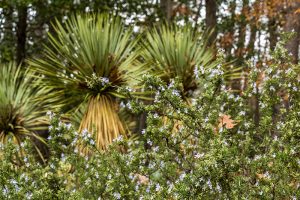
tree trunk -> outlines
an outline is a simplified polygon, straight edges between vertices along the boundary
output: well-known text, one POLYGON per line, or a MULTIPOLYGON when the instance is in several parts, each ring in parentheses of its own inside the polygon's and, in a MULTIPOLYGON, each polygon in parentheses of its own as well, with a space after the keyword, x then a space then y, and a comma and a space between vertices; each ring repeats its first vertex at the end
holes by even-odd
POLYGON ((269 18, 268 26, 268 30, 270 35, 269 40, 270 45, 270 49, 272 52, 275 48, 277 41, 277 35, 278 37, 277 31, 277 27, 276 20, 273 16, 270 20, 269 18))
POLYGON ((160 0, 160 5, 161 11, 164 17, 167 21, 170 21, 172 17, 172 10, 173 4, 172 0, 160 0))
POLYGON ((245 43, 246 29, 247 19, 246 21, 246 16, 248 12, 249 8, 249 0, 243 0, 242 3, 243 1, 242 11, 240 16, 239 23, 238 39, 236 53, 235 53, 238 59, 237 62, 238 65, 240 65, 242 64, 244 60, 244 56, 246 52, 245 51, 245 43))
POLYGON ((228 26, 229 26, 227 33, 224 33, 227 35, 229 42, 226 42, 225 49, 226 55, 228 56, 229 60, 233 57, 231 52, 233 47, 234 39, 234 30, 236 18, 236 12, 235 14, 236 6, 236 1, 232 1, 229 6, 230 12, 231 13, 230 22, 228 26))
POLYGON ((19 5, 17 9, 18 13, 17 32, 17 43, 16 56, 16 60, 17 64, 21 64, 25 58, 26 54, 26 37, 27 19, 27 6, 22 4, 20 5, 19 5))
POLYGON ((0 56, 1 60, 0 61, 6 63, 4 62, 9 62, 14 59, 15 49, 15 38, 13 30, 13 14, 14 10, 12 6, 9 3, 3 11, 2 10, 1 17, 5 20, 2 20, 1 24, 2 28, 0 28, 1 34, 3 34, 3 38, 0 40, 1 44, 0 49, 0 56))
POLYGON ((250 36, 249 43, 247 49, 248 47, 247 59, 250 59, 254 54, 255 46, 254 46, 256 38, 257 28, 256 24, 254 23, 252 23, 250 27, 251 27, 250 36))
POLYGON ((206 17, 205 21, 207 29, 212 31, 211 35, 210 36, 210 40, 209 38, 208 44, 211 45, 215 42, 217 34, 216 26, 217 24, 217 18, 216 14, 217 8, 217 4, 216 0, 205 0, 206 10, 206 17))
POLYGON ((295 31, 295 37, 292 38, 286 45, 286 47, 289 53, 291 53, 293 60, 294 63, 298 63, 299 46, 300 28, 300 17, 299 13, 295 13, 296 10, 300 8, 300 2, 296 1, 292 1, 289 5, 287 11, 288 12, 286 16, 286 23, 284 27, 284 31, 287 32, 295 31))

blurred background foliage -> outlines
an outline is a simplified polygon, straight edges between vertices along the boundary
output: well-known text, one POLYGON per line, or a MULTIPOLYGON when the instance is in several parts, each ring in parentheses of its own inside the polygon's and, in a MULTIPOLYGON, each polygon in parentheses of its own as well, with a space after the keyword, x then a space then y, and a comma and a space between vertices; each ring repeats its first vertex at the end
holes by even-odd
POLYGON ((300 25, 298 21, 300 17, 299 13, 300 4, 299 0, 288 0, 284 1, 278 0, 95 0, 91 1, 73 0, 2 0, 0 3, 0 59, 3 63, 14 59, 18 63, 22 62, 25 58, 37 54, 43 48, 43 44, 47 43, 47 32, 54 33, 52 23, 55 18, 63 23, 71 14, 76 13, 105 12, 120 16, 125 19, 127 24, 135 24, 135 32, 142 32, 146 26, 148 27, 163 20, 172 21, 182 24, 189 21, 193 23, 194 27, 206 27, 214 30, 211 36, 210 42, 216 41, 216 45, 224 49, 227 60, 235 60, 236 64, 240 66, 244 66, 244 59, 252 59, 254 63, 261 64, 270 58, 270 51, 274 49, 279 37, 280 33, 284 31, 295 31, 295 36, 286 46, 293 57, 294 63, 298 62, 299 40, 300 25))

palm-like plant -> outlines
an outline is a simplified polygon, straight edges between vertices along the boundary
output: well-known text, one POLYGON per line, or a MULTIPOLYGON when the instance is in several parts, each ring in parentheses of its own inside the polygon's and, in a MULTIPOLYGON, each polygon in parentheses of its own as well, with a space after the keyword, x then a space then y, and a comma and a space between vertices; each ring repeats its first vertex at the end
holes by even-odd
POLYGON ((79 132, 86 130, 95 134, 96 144, 99 149, 103 149, 117 137, 121 134, 125 134, 125 130, 119 117, 117 112, 118 108, 116 99, 122 97, 117 91, 118 86, 129 85, 134 84, 135 80, 132 76, 138 76, 142 73, 142 69, 138 67, 136 56, 137 54, 132 51, 136 49, 137 39, 132 38, 132 30, 126 29, 120 19, 106 15, 88 15, 84 16, 71 17, 64 25, 58 22, 55 29, 57 36, 50 35, 50 39, 51 47, 46 47, 43 58, 30 61, 30 65, 39 73, 45 76, 44 80, 47 86, 53 90, 49 97, 57 104, 61 107, 63 112, 73 113, 79 111, 84 113, 80 123, 79 132))
POLYGON ((38 101, 38 99, 45 91, 39 87, 37 82, 34 81, 31 74, 28 70, 22 70, 13 63, 0 66, 0 143, 6 143, 9 138, 13 138, 16 143, 20 144, 23 139, 27 136, 37 138, 43 140, 38 136, 37 132, 47 130, 48 124, 46 117, 46 104, 38 101))
MULTIPOLYGON (((229 62, 224 65, 220 65, 220 61, 216 57, 212 48, 207 46, 208 38, 209 34, 196 32, 190 25, 181 26, 177 26, 174 24, 166 24, 152 29, 146 33, 146 37, 143 41, 143 49, 142 56, 146 67, 153 69, 153 73, 154 73, 161 77, 168 85, 172 79, 179 78, 182 87, 179 95, 182 97, 187 104, 191 103, 191 96, 196 95, 195 91, 199 91, 202 89, 198 79, 202 71, 207 70, 212 72, 215 71, 223 73, 223 69, 225 72, 224 77, 226 82, 227 80, 239 77, 238 69, 228 69, 229 62), (221 72, 221 68, 223 68, 222 72, 221 72)), ((175 133, 182 122, 176 121, 174 128, 175 133)), ((168 121, 167 116, 163 120, 168 121)), ((217 84, 221 81, 217 80, 217 84)))
POLYGON ((181 78, 183 89, 181 92, 182 97, 186 99, 189 91, 193 91, 197 88, 196 79, 194 72, 198 67, 211 68, 218 64, 214 60, 214 55, 212 49, 206 46, 207 38, 202 34, 195 32, 193 28, 188 25, 181 27, 174 25, 164 25, 159 27, 154 28, 147 33, 145 38, 143 41, 143 48, 144 46, 143 56, 145 63, 149 68, 153 68, 154 72, 161 76, 161 77, 165 82, 169 83, 171 79, 177 77, 181 78))

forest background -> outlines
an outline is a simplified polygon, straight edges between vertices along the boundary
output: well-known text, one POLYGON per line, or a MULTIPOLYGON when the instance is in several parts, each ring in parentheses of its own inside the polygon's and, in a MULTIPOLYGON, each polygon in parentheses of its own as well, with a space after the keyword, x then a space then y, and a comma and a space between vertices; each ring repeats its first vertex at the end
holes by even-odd
POLYGON ((216 46, 225 50, 226 60, 235 60, 237 66, 243 66, 246 60, 251 58, 258 65, 269 59, 270 51, 274 49, 281 33, 285 32, 295 31, 295 36, 286 46, 293 57, 295 63, 298 63, 298 58, 300 30, 300 2, 296 0, 187 0, 125 0, 121 1, 101 0, 90 1, 70 0, 2 0, 0 3, 0 60, 3 62, 14 60, 19 63, 25 59, 40 52, 47 40, 47 32, 54 33, 53 26, 50 24, 56 19, 63 22, 71 15, 75 13, 83 13, 106 12, 118 15, 125 19, 127 24, 134 24, 136 32, 141 32, 147 27, 152 26, 163 20, 174 21, 182 24, 188 21, 192 23, 198 28, 213 28, 214 31, 211 37, 211 41, 216 41, 216 46))

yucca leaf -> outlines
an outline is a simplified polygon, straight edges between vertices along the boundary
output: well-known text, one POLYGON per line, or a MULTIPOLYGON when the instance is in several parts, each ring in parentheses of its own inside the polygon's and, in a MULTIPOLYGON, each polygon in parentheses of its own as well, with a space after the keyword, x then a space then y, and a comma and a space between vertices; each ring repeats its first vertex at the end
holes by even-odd
POLYGON ((137 38, 132 38, 132 30, 125 27, 120 18, 107 15, 87 15, 81 16, 77 15, 69 18, 64 25, 57 21, 55 27, 56 35, 50 35, 50 46, 45 48, 42 59, 32 59, 29 63, 36 72, 44 76, 43 80, 46 87, 51 89, 51 94, 47 97, 53 99, 52 103, 59 105, 62 111, 70 113, 81 110, 83 114, 82 117, 79 130, 82 131, 86 128, 89 132, 96 133, 96 141, 97 145, 100 149, 104 149, 116 136, 126 133, 117 114, 117 109, 113 109, 116 105, 116 98, 124 98, 123 94, 119 94, 117 88, 120 86, 130 86, 135 85, 138 81, 134 77, 138 77, 144 72, 137 59, 138 53, 137 38))
MULTIPOLYGON (((208 48, 206 45, 206 38, 203 34, 195 33, 193 28, 188 25, 181 27, 174 25, 161 25, 163 26, 156 27, 150 30, 146 35, 145 39, 142 41, 144 49, 142 56, 145 62, 145 65, 151 68, 155 74, 159 74, 163 80, 169 83, 170 80, 179 77, 182 81, 183 86, 186 90, 195 89, 195 81, 194 70, 196 66, 202 66, 206 68, 211 68, 216 66, 218 62, 214 62, 214 57, 212 49, 208 48)), ((184 94, 187 91, 183 91, 184 94)))
POLYGON ((0 66, 0 142, 5 143, 10 137, 19 144, 26 137, 31 137, 36 138, 41 141, 44 139, 39 136, 38 132, 47 130, 48 126, 48 121, 46 117, 47 107, 47 103, 38 101, 40 97, 46 95, 47 91, 39 86, 40 84, 33 76, 29 70, 22 70, 20 66, 17 66, 13 63, 0 66))

